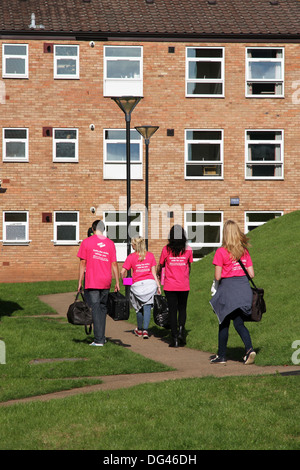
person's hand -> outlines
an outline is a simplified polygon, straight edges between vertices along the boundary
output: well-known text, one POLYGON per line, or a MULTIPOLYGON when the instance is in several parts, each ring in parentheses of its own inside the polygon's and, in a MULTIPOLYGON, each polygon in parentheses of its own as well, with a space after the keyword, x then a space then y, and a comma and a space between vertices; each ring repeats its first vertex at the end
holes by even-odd
POLYGON ((82 288, 82 286, 80 282, 79 281, 77 292, 81 292, 80 291, 82 288))
POLYGON ((114 292, 116 292, 120 291, 119 283, 116 283, 114 288, 114 292))
POLYGON ((157 289, 157 294, 160 295, 161 295, 161 289, 160 285, 157 289))

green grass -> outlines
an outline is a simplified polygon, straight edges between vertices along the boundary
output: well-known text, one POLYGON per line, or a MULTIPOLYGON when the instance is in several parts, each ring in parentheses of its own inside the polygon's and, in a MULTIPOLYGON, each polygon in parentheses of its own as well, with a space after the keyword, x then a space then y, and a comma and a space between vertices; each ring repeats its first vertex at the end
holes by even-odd
MULTIPOLYGON (((300 377, 271 376, 189 379, 142 385, 128 389, 80 395, 63 399, 0 407, 0 449, 103 449, 108 450, 245 449, 300 449, 298 394, 300 377)), ((99 376, 168 370, 164 365, 149 360, 111 342, 101 349, 101 360, 95 348, 86 347, 91 338, 85 335, 84 328, 69 325, 65 319, 34 318, 33 315, 53 313, 52 309, 38 299, 39 295, 76 291, 77 281, 65 282, 0 284, 0 337, 6 344, 6 365, 0 365, 0 401, 53 392, 100 382, 99 376), (34 362, 35 359, 53 359, 47 363, 34 362)), ((248 323, 255 349, 258 353, 256 363, 262 365, 290 365, 293 352, 292 343, 300 338, 298 311, 298 254, 300 246, 300 211, 275 220, 251 232, 251 255, 254 263, 256 284, 265 289, 267 311, 260 324, 248 323)), ((187 325, 187 347, 215 352, 217 345, 218 322, 209 304, 214 269, 212 265, 213 253, 192 266, 187 325)), ((243 353, 242 341, 231 326, 228 348, 228 359, 240 360, 243 353)), ((152 320, 151 327, 155 334, 165 335, 170 333, 154 325, 152 320)), ((135 313, 131 312, 130 321, 135 323, 135 313)))
MULTIPOLYGON (((274 450, 300 450, 299 418, 300 414, 298 403, 299 389, 299 377, 270 376, 266 377, 256 376, 250 378, 246 377, 189 379, 171 381, 155 384, 146 384, 127 389, 81 395, 58 400, 53 400, 47 403, 35 402, 0 409, 0 449, 45 450, 138 450, 181 450, 274 450)), ((97 461, 102 463, 100 454, 97 461)))

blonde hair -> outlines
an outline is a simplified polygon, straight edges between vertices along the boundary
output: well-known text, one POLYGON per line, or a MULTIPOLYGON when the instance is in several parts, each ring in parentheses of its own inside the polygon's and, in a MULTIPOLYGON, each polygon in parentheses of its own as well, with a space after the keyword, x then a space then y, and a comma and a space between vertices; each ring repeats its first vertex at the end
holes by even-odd
POLYGON ((146 255, 146 247, 144 238, 140 237, 135 237, 137 238, 133 238, 131 242, 134 249, 139 255, 139 260, 142 261, 145 259, 146 255))
POLYGON ((250 245, 248 239, 244 233, 240 229, 237 223, 233 220, 229 220, 224 223, 223 232, 223 246, 231 255, 235 260, 239 260, 244 253, 245 249, 248 249, 250 245))

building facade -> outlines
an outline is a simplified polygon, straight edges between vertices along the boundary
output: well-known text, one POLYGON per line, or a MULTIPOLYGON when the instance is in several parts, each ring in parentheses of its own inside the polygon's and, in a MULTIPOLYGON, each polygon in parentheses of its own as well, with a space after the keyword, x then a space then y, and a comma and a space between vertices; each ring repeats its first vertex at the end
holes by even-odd
POLYGON ((131 117, 131 176, 132 236, 145 234, 145 143, 135 126, 146 125, 160 126, 149 144, 149 249, 158 258, 171 226, 177 222, 185 227, 196 260, 221 245, 223 221, 233 217, 246 232, 271 219, 300 208, 300 142, 299 129, 300 107, 300 45, 299 38, 300 2, 292 0, 284 2, 254 1, 251 18, 240 16, 248 11, 247 2, 241 0, 217 2, 197 1, 161 2, 149 0, 124 1, 117 11, 117 2, 72 0, 56 2, 57 10, 30 0, 14 0, 4 3, 1 32, 0 113, 1 130, 0 151, 0 282, 15 282, 76 279, 78 274, 77 248, 94 220, 99 217, 105 221, 107 235, 116 242, 119 263, 126 258, 126 136, 124 115, 111 98, 115 96, 142 96, 131 117), (197 32, 194 25, 197 14, 205 26, 197 32), (180 17, 184 25, 180 31, 174 19, 180 17), (101 18, 103 25, 95 24, 95 18, 101 18))

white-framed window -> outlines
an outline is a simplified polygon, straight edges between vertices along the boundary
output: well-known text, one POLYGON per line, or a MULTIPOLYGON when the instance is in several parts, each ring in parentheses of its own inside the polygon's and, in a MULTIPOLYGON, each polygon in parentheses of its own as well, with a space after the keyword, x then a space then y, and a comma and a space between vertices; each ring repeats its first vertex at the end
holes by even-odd
POLYGON ((224 53, 225 49, 222 47, 186 47, 186 97, 224 97, 224 53))
POLYGON ((246 143, 246 160, 245 179, 283 179, 284 169, 283 134, 283 130, 246 130, 246 135, 245 139, 246 143))
POLYGON ((191 130, 185 130, 185 179, 223 179, 223 130, 207 129, 193 129, 191 130))
MULTIPOLYGON (((126 130, 118 129, 104 129, 104 144, 103 157, 104 169, 104 179, 126 179, 126 130)), ((130 143, 131 179, 143 179, 142 157, 143 147, 142 137, 135 129, 130 131, 130 143)))
POLYGON ((249 211, 245 212, 245 233, 247 233, 257 227, 266 223, 270 220, 277 218, 283 215, 283 211, 249 211))
POLYGON ((29 244, 29 211, 3 211, 3 244, 12 245, 16 245, 29 244))
POLYGON ((79 45, 54 45, 54 79, 79 79, 79 45))
POLYGON ((143 46, 104 46, 104 96, 143 96, 143 46))
POLYGON ((28 78, 28 44, 2 44, 2 78, 28 78))
POLYGON ((193 251, 193 255, 194 259, 201 259, 209 253, 214 250, 222 244, 223 212, 213 211, 185 211, 184 218, 185 216, 185 229, 187 234, 188 242, 193 251))
POLYGON ((284 49, 282 48, 250 47, 252 48, 246 48, 246 97, 258 97, 262 98, 267 97, 284 97, 284 49))
POLYGON ((58 162, 78 162, 78 129, 56 128, 53 131, 53 161, 58 162))
POLYGON ((29 162, 28 149, 28 129, 22 128, 3 128, 3 162, 29 162))
MULTIPOLYGON (((105 225, 105 230, 104 235, 111 239, 115 243, 117 255, 117 261, 120 262, 125 261, 127 254, 127 211, 104 211, 103 216, 103 221, 105 225)), ((131 239, 139 236, 143 236, 143 213, 139 211, 132 211, 130 219, 130 235, 131 239)))
POLYGON ((54 238, 53 242, 57 245, 77 245, 79 242, 79 211, 54 211, 54 238))

